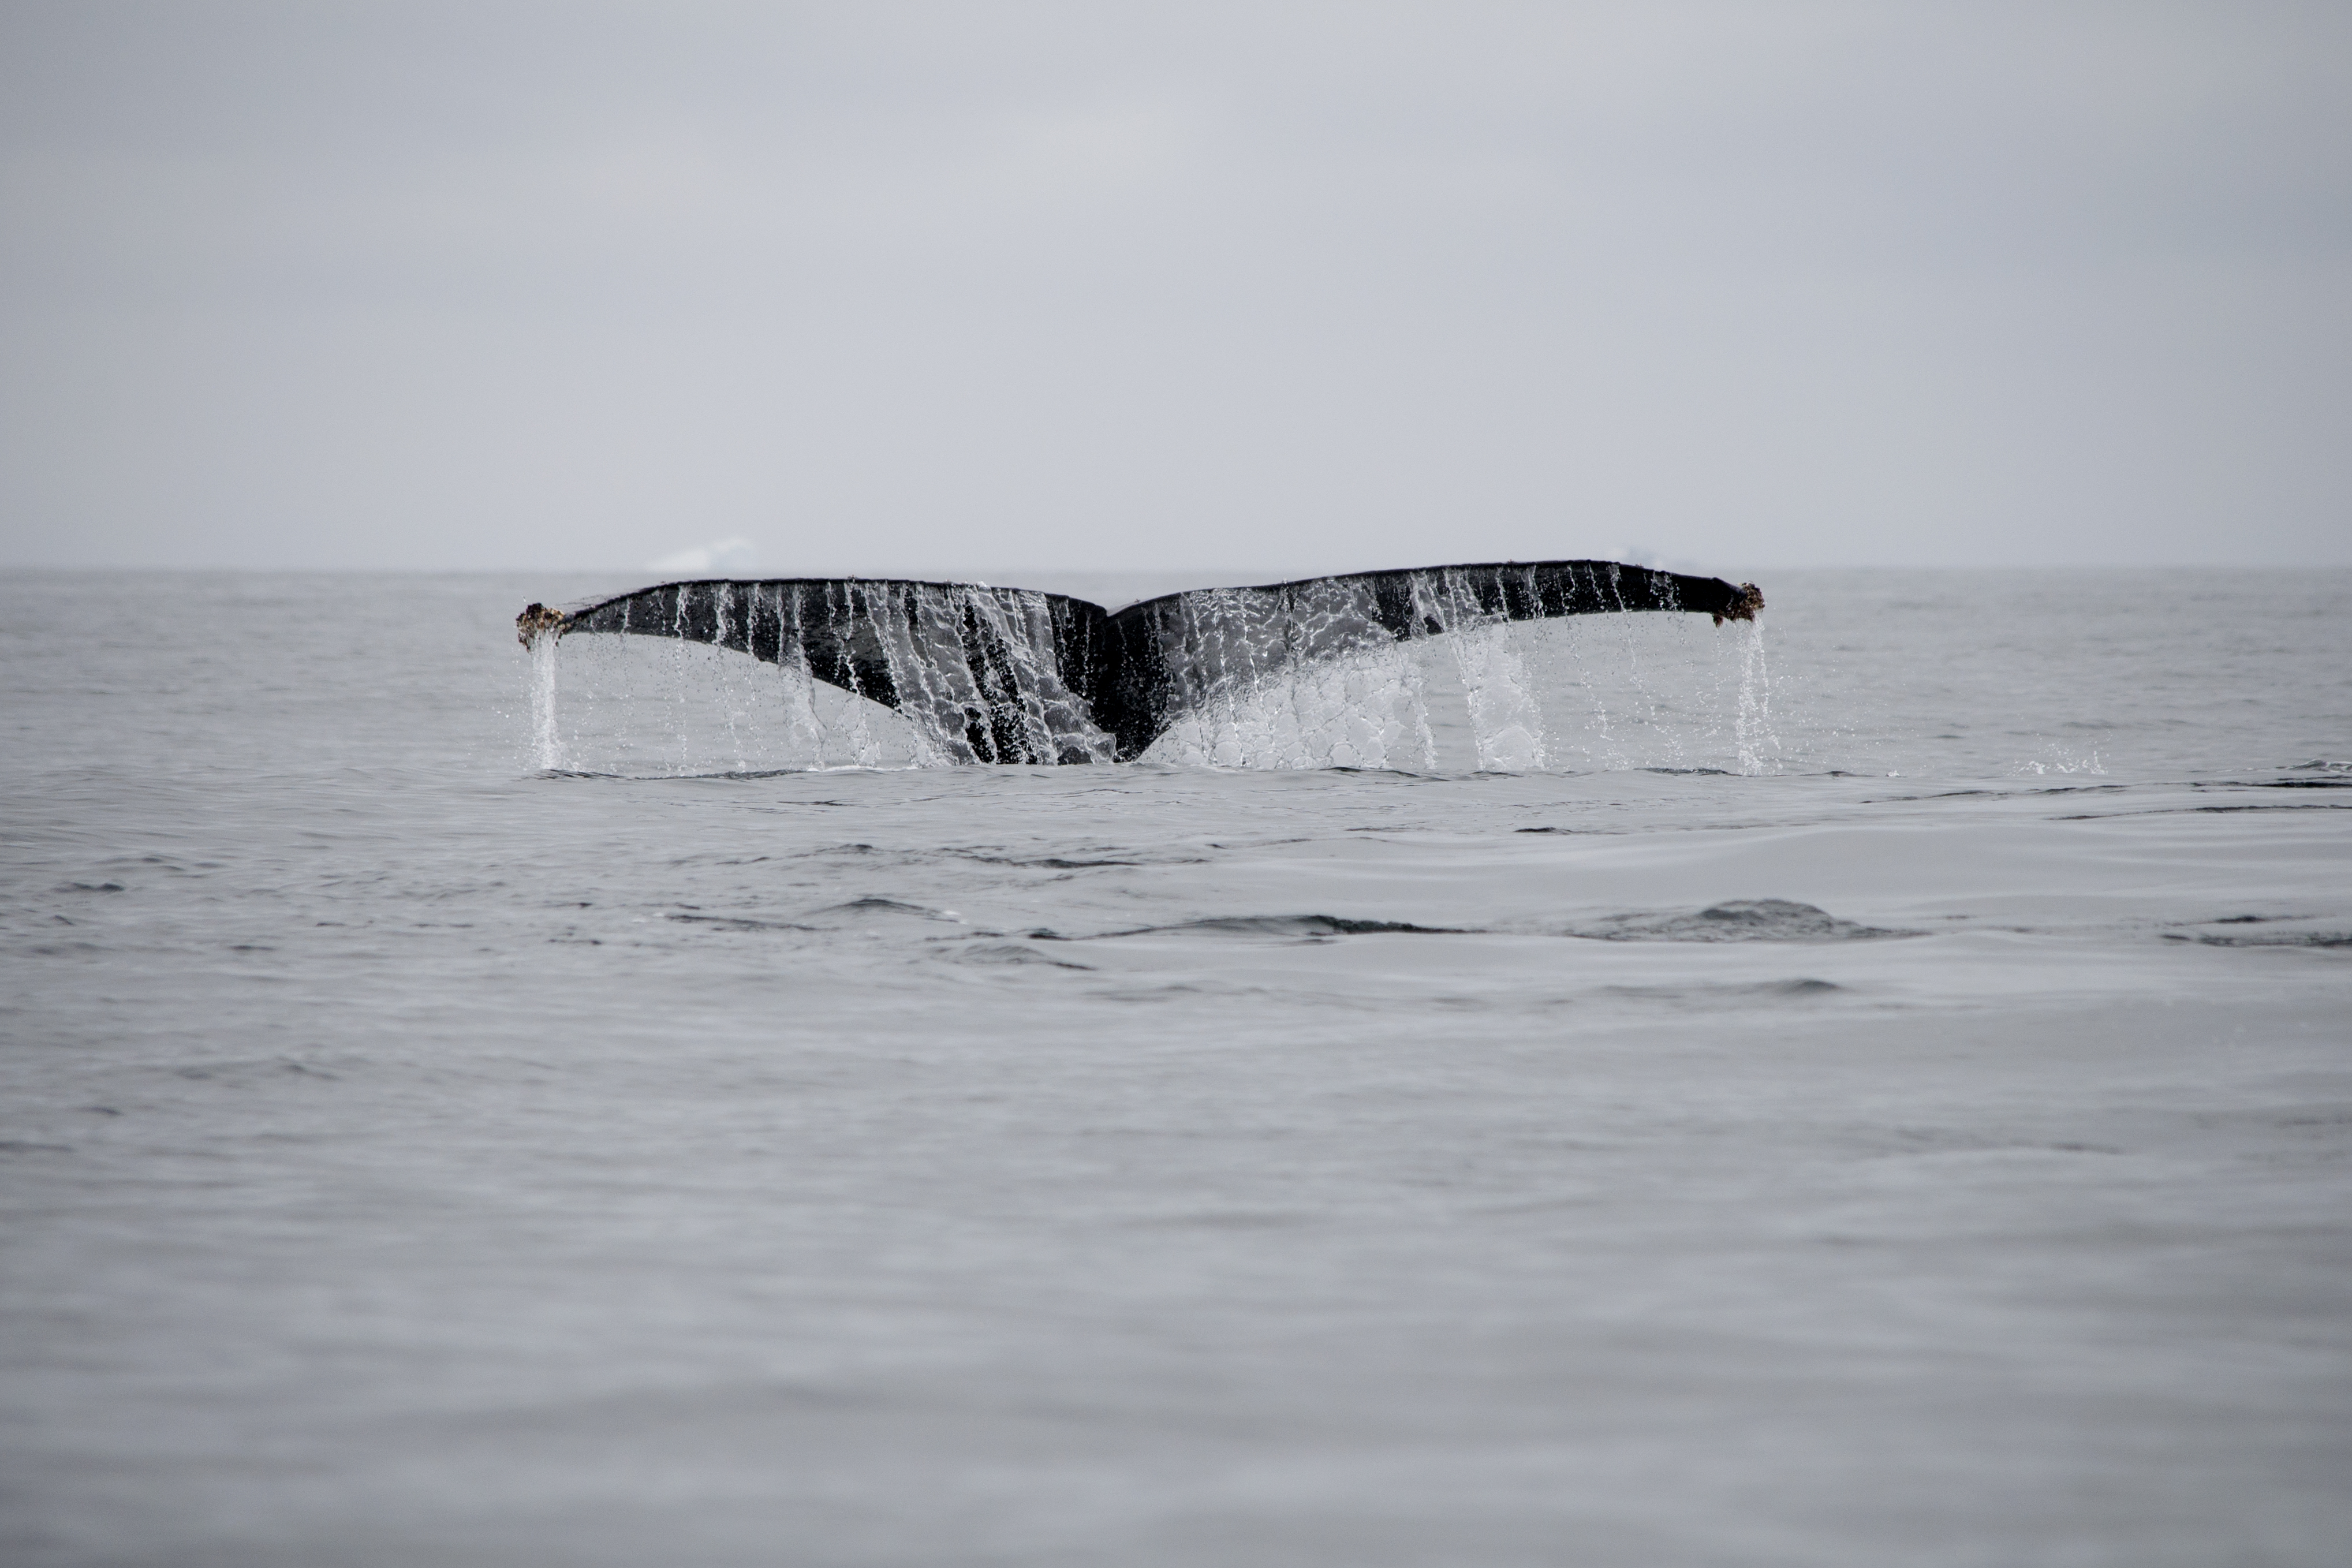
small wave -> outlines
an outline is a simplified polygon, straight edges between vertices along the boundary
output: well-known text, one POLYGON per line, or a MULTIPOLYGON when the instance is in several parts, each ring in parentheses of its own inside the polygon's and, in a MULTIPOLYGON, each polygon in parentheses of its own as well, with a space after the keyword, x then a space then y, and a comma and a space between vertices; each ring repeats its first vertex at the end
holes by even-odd
POLYGON ((979 850, 949 850, 949 854, 978 863, 1027 868, 1064 870, 1152 865, 1189 864, 1207 863, 1202 857, 1140 858, 1107 857, 1013 856, 986 853, 979 850))
POLYGON ((1845 988, 1829 981, 1810 977, 1796 977, 1770 982, 1711 985, 1614 985, 1601 988, 1601 994, 1617 997, 1687 1004, 1743 1004, 1759 1001, 1815 999, 1843 992, 1845 988))
MULTIPOLYGON (((2198 806, 2179 809, 2184 811, 2210 814, 2302 811, 2333 811, 2352 809, 2352 806, 2330 803, 2323 804, 2296 803, 2293 804, 2265 804, 2198 806)), ((2130 815, 2164 815, 2179 813, 2161 808, 2130 815)))
POLYGON ((1731 900, 1693 912, 1629 912, 1569 930, 1564 934, 1602 941, 1703 942, 1806 942, 1883 939, 1921 934, 1916 932, 1867 926, 1835 917, 1815 906, 1790 900, 1731 900))
POLYGON ((2352 805, 2339 803, 2276 802, 2254 804, 2192 806, 2163 806, 2135 810, 2072 814, 2053 816, 2049 820, 2055 822, 2099 821, 2169 815, 2334 812, 2352 810, 2352 805))
POLYGON ((951 955, 955 962, 983 966, 1027 966, 1039 965, 1062 969, 1092 972, 1094 966, 1054 957, 1021 942, 997 942, 977 943, 964 948, 951 955))
POLYGON ((961 920, 955 912, 908 903, 881 896, 868 896, 812 911, 814 916, 848 916, 852 917, 904 916, 928 920, 954 921, 961 920))
POLYGON ((806 924, 747 916, 717 915, 693 911, 666 911, 664 918, 674 922, 709 925, 730 930, 752 931, 813 931, 821 929, 806 924))
POLYGON ((1475 934, 1466 928, 1431 927, 1410 922, 1348 919, 1319 914, 1213 917, 1168 925, 1104 933, 1106 937, 1193 933, 1316 939, 1344 935, 1378 934, 1475 934))
POLYGON ((2165 933, 2165 940, 2225 948, 2294 948, 2344 949, 2352 948, 2352 932, 2304 931, 2298 932, 2248 934, 2224 933, 2165 933))

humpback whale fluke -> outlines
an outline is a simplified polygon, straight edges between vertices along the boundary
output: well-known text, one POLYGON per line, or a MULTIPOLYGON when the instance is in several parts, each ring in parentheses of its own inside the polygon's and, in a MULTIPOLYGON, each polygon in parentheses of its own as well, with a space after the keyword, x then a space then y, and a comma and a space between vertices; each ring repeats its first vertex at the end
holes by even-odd
POLYGON ((1058 763, 1123 761, 1140 756, 1180 714, 1212 694, 1295 664, 1501 622, 1615 612, 1680 611, 1751 621, 1765 601, 1755 586, 1602 561, 1475 563, 1362 573, 1253 586, 1188 591, 1141 602, 1111 614, 1093 603, 1059 595, 975 584, 886 579, 704 580, 665 584, 559 610, 533 603, 517 619, 520 641, 591 632, 677 637, 744 652, 908 713, 958 763, 1058 763))

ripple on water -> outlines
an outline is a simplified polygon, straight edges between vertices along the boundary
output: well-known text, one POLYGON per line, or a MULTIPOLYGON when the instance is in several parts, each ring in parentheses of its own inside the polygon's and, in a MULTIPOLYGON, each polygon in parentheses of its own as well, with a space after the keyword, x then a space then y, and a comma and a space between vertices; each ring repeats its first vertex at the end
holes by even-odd
POLYGON ((1869 926, 1836 917, 1815 906, 1788 900, 1730 900, 1696 911, 1627 912, 1569 930, 1565 934, 1600 941, 1685 942, 1851 941, 1909 937, 1920 932, 1869 926))

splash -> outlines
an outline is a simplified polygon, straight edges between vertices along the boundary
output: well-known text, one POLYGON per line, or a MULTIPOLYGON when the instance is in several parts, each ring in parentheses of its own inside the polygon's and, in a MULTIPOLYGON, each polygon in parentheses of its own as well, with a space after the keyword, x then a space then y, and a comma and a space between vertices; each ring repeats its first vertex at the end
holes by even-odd
POLYGON ((2083 774, 2104 775, 2107 771, 2098 752, 2095 749, 2081 753, 2054 750, 2049 760, 2029 759, 2013 765, 2012 773, 2022 775, 2044 776, 2053 773, 2063 775, 2083 774))
POLYGON ((1261 769, 1365 768, 1370 769, 1434 769, 1437 752, 1424 695, 1426 679, 1407 647, 1392 644, 1221 683, 1183 713, 1146 753, 1144 760, 1174 764, 1261 769))
MULTIPOLYGON (((1755 587, 1605 561, 1496 563, 1365 573, 1164 595, 1113 613, 1082 599, 972 584, 848 577, 665 583, 562 612, 532 604, 517 620, 524 642, 550 625, 560 634, 644 636, 688 644, 746 654, 892 710, 911 725, 918 763, 1062 764, 1139 758, 1189 716, 1196 750, 1252 765, 1378 765, 1428 727, 1413 665, 1392 646, 1449 638, 1484 769, 1520 771, 1553 766, 1543 715, 1511 624, 1646 611, 1704 614, 1716 625, 1752 619, 1764 602, 1755 587)), ((719 695, 738 769, 748 763, 749 751, 724 670, 719 695)))
POLYGON ((1547 757, 1542 711, 1526 663, 1507 625, 1496 624, 1459 633, 1452 639, 1457 666, 1466 695, 1479 770, 1486 772, 1525 772, 1544 770, 1547 757))
POLYGON ((558 675, 557 663, 558 637, 551 632, 541 632, 530 642, 531 710, 537 764, 541 771, 557 771, 564 764, 557 716, 558 675))
MULTIPOLYGON (((1110 761, 1113 741, 1092 722, 1086 702, 1064 684, 1056 658, 1069 637, 1068 616, 1051 595, 975 584, 797 581, 673 584, 610 603, 564 627, 569 648, 606 645, 590 657, 609 673, 600 684, 620 693, 649 684, 674 694, 667 711, 647 716, 663 734, 664 772, 754 771, 777 767, 887 766, 1110 761), (635 643, 666 647, 667 669, 653 672, 625 650, 635 643)), ((613 750, 638 750, 635 734, 613 733, 613 750)))
POLYGON ((1778 757, 1782 747, 1771 723, 1770 700, 1771 693, 1770 674, 1760 625, 1751 620, 1738 625, 1735 634, 1743 639, 1735 732, 1740 773, 1752 775, 1769 772, 1769 761, 1778 757))
POLYGON ((1158 647, 1174 717, 1146 755, 1155 760, 1251 768, 1436 768, 1440 761, 1427 700, 1427 671, 1420 661, 1434 642, 1446 647, 1468 710, 1476 766, 1483 771, 1535 771, 1548 766, 1545 728, 1536 688, 1503 600, 1474 574, 1443 569, 1412 574, 1394 604, 1382 605, 1378 584, 1352 578, 1295 584, 1278 600, 1252 590, 1213 590, 1184 595, 1163 616, 1158 647), (1391 621, 1413 630, 1412 639, 1400 640, 1391 621))
POLYGON ((950 765, 909 717, 812 679, 803 670, 748 659, 726 650, 686 642, 572 635, 562 641, 561 724, 565 770, 631 776, 688 776, 950 765))
MULTIPOLYGON (((1706 765, 1765 772, 1779 746, 1770 726, 1769 670, 1751 628, 1616 616, 1612 635, 1595 642, 1575 618, 1516 616, 1544 589, 1531 572, 1440 568, 1380 579, 1328 579, 1264 589, 1205 590, 1158 601, 1144 641, 1129 636, 1126 666, 1102 651, 1086 606, 1047 595, 969 584, 841 580, 672 584, 618 598, 571 618, 549 615, 563 633, 562 722, 558 735, 554 636, 530 637, 541 765, 587 772, 683 774, 1013 763, 1108 763, 1121 753, 1120 719, 1149 707, 1155 739, 1139 757, 1164 763, 1258 769, 1349 768, 1506 773, 1706 765), (1740 664, 1735 709, 1729 665, 1740 664)), ((1595 591, 1613 590, 1612 569, 1598 569, 1595 591)))

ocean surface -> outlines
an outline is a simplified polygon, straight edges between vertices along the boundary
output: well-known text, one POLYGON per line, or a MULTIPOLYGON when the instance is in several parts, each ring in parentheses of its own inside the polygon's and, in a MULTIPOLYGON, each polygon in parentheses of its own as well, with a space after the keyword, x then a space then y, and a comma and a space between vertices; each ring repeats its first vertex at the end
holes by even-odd
MULTIPOLYGON (((2352 574, 2112 574, 1765 573, 1759 629, 1652 616, 1545 626, 1250 695, 1127 767, 912 769, 907 734, 710 649, 565 645, 542 670, 513 638, 516 610, 637 584, 562 577, 31 574, 0 589, 0 1563, 186 1568, 429 1564, 2336 1565, 2352 1532, 2352 574)), ((1112 603, 1186 582, 1005 576, 1112 603)))

